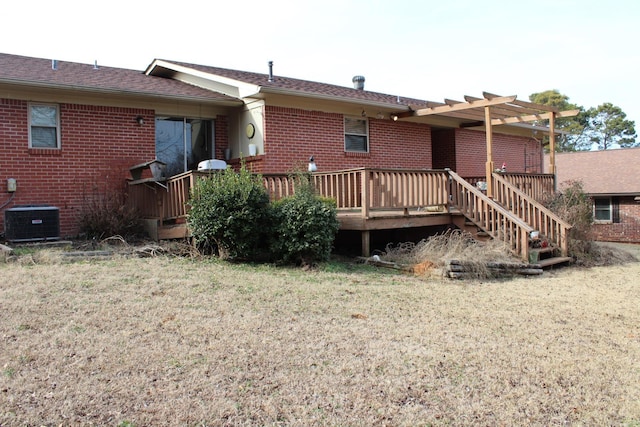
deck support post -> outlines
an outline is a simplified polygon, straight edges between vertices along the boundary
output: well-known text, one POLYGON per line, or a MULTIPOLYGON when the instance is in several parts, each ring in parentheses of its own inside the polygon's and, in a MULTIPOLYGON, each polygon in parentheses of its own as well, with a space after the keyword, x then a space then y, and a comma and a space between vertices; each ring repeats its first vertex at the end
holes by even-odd
POLYGON ((368 230, 362 230, 361 233, 362 256, 365 257, 369 257, 370 255, 370 231, 368 230))
POLYGON ((487 196, 491 198, 493 197, 493 182, 492 175, 494 168, 493 156, 492 135, 492 129, 491 112, 489 106, 484 106, 485 114, 485 126, 487 149, 486 147, 487 152, 486 171, 487 196))

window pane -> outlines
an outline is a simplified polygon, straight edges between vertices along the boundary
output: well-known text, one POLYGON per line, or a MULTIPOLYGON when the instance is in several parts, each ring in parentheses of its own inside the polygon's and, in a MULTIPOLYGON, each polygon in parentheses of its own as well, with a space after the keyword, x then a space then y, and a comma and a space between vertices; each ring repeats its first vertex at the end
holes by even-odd
POLYGON ((367 152, 367 140, 366 136, 350 135, 345 135, 345 149, 348 151, 358 151, 367 152))
POLYGON ((610 199, 606 198, 607 199, 594 199, 594 219, 601 221, 611 221, 611 208, 610 199))
POLYGON ((38 127, 33 126, 31 129, 31 143, 32 147, 37 148, 58 148, 56 137, 56 128, 52 128, 38 127))
POLYGON ((355 119, 345 118, 345 134, 353 134, 366 135, 366 120, 355 119))
POLYGON ((44 126, 57 127, 57 117, 56 119, 57 108, 53 106, 31 105, 31 125, 36 126, 44 126))

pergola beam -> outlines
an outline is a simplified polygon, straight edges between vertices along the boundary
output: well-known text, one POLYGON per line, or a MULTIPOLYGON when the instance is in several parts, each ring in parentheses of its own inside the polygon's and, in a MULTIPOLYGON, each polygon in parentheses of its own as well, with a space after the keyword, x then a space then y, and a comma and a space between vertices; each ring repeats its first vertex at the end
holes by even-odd
POLYGON ((424 108, 413 111, 410 115, 399 115, 399 117, 418 116, 422 116, 438 114, 445 114, 451 112, 473 109, 474 108, 485 107, 495 105, 510 103, 516 100, 516 96, 497 97, 492 99, 485 99, 469 102, 459 102, 447 100, 449 102, 445 105, 434 107, 424 108))
POLYGON ((500 125, 516 123, 521 123, 534 121, 541 120, 547 120, 551 119, 552 114, 556 118, 573 117, 579 114, 579 110, 567 110, 556 113, 549 112, 547 113, 535 114, 516 117, 500 118, 492 119, 491 124, 494 125, 500 125))
MULTIPOLYGON (((495 115, 508 117, 514 116, 518 116, 528 114, 536 114, 546 110, 537 109, 518 106, 513 103, 507 104, 492 107, 492 116, 495 117, 497 116, 495 115)), ((467 95, 465 95, 464 99, 468 102, 477 101, 483 99, 467 95)))
MULTIPOLYGON (((518 100, 513 102, 513 104, 525 108, 530 108, 536 110, 541 110, 551 112, 559 112, 559 109, 557 107, 541 104, 539 104, 523 101, 518 100)), ((494 94, 487 92, 483 92, 483 96, 487 99, 492 99, 499 98, 499 95, 494 94)))

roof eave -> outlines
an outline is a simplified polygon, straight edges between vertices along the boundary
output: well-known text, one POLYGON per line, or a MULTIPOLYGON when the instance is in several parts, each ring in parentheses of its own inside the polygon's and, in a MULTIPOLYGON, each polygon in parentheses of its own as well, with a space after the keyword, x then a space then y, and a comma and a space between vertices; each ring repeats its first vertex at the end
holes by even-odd
POLYGON ((110 89, 90 87, 73 85, 55 84, 40 82, 27 81, 14 79, 0 79, 0 84, 6 84, 17 85, 27 87, 34 87, 44 89, 75 91, 89 94, 118 95, 137 96, 168 100, 179 100, 197 102, 202 102, 214 104, 222 106, 240 106, 244 104, 241 100, 228 100, 212 99, 207 97, 185 96, 168 95, 142 91, 115 89, 110 89))
POLYGON ((401 110, 410 111, 410 106, 396 103, 367 100, 341 96, 329 95, 286 89, 271 87, 266 87, 262 86, 259 93, 267 95, 270 94, 297 97, 327 101, 346 103, 352 104, 361 107, 372 107, 390 110, 391 111, 401 110))
POLYGON ((163 60, 155 59, 145 70, 144 74, 151 76, 168 77, 189 84, 239 99, 253 97, 260 92, 260 86, 221 76, 196 70, 188 67, 163 60))

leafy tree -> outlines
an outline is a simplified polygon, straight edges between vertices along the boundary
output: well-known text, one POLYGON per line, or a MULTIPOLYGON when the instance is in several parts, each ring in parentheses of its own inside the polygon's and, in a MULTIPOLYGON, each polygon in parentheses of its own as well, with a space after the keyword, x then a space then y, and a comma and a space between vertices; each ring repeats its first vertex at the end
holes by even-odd
MULTIPOLYGON (((575 151, 590 148, 589 142, 584 140, 583 133, 587 124, 587 113, 583 107, 569 102, 569 97, 560 93, 558 90, 554 89, 538 93, 534 93, 529 96, 530 101, 534 103, 556 107, 561 111, 572 110, 580 110, 579 115, 572 117, 560 118, 556 120, 555 125, 556 130, 562 131, 561 135, 557 138, 556 151, 562 152, 569 151, 575 151)), ((549 121, 545 120, 539 124, 548 125, 549 121)), ((548 137, 544 137, 544 144, 548 143, 548 137)))
POLYGON ((639 144, 636 140, 635 122, 626 119, 626 115, 620 108, 609 103, 604 103, 596 108, 592 108, 587 111, 588 122, 585 131, 588 142, 596 146, 601 150, 605 150, 617 145, 623 148, 638 146, 639 144))

